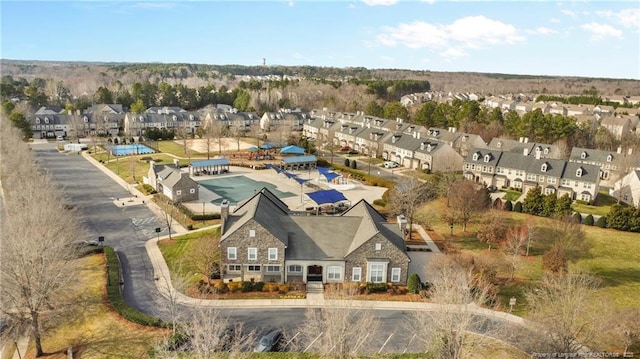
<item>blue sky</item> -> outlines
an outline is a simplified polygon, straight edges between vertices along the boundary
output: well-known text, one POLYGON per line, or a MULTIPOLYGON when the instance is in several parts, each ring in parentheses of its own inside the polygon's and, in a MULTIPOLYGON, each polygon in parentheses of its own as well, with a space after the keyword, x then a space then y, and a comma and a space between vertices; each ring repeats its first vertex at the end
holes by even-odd
POLYGON ((519 74, 640 79, 640 1, 441 1, 437 0, 291 1, 164 1, 64 2, 42 1, 30 2, 1 0, 1 57, 9 59, 75 61, 146 62, 260 65, 264 57, 269 65, 305 65, 342 67, 395 68, 418 70, 491 72, 519 74))

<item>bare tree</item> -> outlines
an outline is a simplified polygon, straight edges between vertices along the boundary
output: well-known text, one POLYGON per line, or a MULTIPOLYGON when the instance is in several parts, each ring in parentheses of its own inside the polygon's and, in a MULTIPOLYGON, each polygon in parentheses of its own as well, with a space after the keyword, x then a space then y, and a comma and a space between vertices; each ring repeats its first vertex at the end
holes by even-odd
POLYGON ((476 235, 479 241, 485 243, 499 243, 505 240, 507 230, 503 223, 502 219, 495 210, 491 210, 483 216, 481 221, 476 235))
POLYGON ((589 245, 585 238, 585 233, 581 225, 572 220, 569 216, 563 219, 553 221, 552 225, 544 229, 545 242, 549 245, 549 249, 543 256, 543 266, 552 272, 557 273, 561 271, 565 271, 568 267, 568 262, 572 262, 576 260, 584 253, 588 251, 589 245))
POLYGON ((392 213, 398 215, 402 214, 407 218, 408 226, 405 232, 405 238, 410 240, 415 214, 419 206, 431 199, 435 198, 435 191, 433 187, 414 178, 411 178, 395 185, 390 194, 389 199, 390 209, 392 213))
POLYGON ((593 346, 601 329, 601 318, 593 314, 597 306, 601 307, 602 303, 595 304, 595 296, 598 285, 597 279, 585 273, 570 272, 560 275, 546 275, 538 287, 525 293, 529 307, 529 317, 533 331, 531 337, 534 351, 574 353, 587 347, 592 351, 597 349, 593 346))
POLYGON ((167 274, 163 271, 160 272, 160 277, 156 278, 164 288, 163 292, 167 293, 168 306, 169 312, 171 318, 173 335, 175 335, 180 317, 180 299, 189 285, 189 281, 185 276, 181 274, 181 270, 182 266, 179 264, 177 269, 167 274))
POLYGON ((194 249, 193 254, 189 259, 198 272, 209 278, 214 274, 220 272, 219 264, 220 262, 220 250, 218 246, 220 235, 218 231, 216 234, 209 235, 192 243, 194 249))
POLYGON ((36 356, 43 356, 42 339, 49 329, 49 325, 69 312, 70 305, 75 299, 71 289, 78 269, 76 259, 79 253, 77 248, 73 244, 74 238, 83 238, 83 233, 71 212, 64 208, 64 200, 58 195, 59 191, 47 176, 38 171, 27 145, 20 140, 20 135, 3 117, 0 133, 0 146, 3 195, 2 235, 1 239, 0 266, 2 312, 12 318, 12 323, 27 324, 35 340, 36 356))
POLYGON ((170 358, 185 357, 201 359, 222 358, 242 358, 252 356, 247 350, 255 340, 255 331, 245 330, 241 322, 232 321, 218 310, 210 308, 198 308, 192 312, 191 317, 181 321, 178 327, 179 337, 174 336, 172 340, 166 340, 156 349, 157 357, 162 358, 170 358), (178 354, 175 352, 188 352, 190 355, 178 354))
POLYGON ((174 222, 174 218, 177 213, 177 207, 171 203, 170 200, 167 200, 162 207, 162 211, 161 216, 163 220, 167 227, 169 238, 170 241, 172 238, 172 229, 174 222))
POLYGON ((616 310, 610 317, 611 318, 612 334, 609 338, 613 338, 612 344, 614 341, 616 345, 622 345, 623 357, 627 357, 629 350, 632 346, 636 346, 640 344, 640 311, 636 308, 627 307, 616 310))
POLYGON ((463 224, 463 231, 466 231, 467 225, 476 215, 486 209, 490 206, 490 198, 487 190, 485 186, 480 185, 468 180, 457 180, 452 186, 450 193, 450 209, 454 214, 451 218, 456 218, 463 224))
POLYGON ((436 358, 456 359, 461 358, 464 352, 470 352, 475 348, 484 344, 487 338, 479 336, 469 336, 468 331, 474 327, 482 324, 482 318, 473 314, 478 304, 485 304, 489 295, 488 287, 479 286, 472 290, 473 274, 448 257, 440 256, 429 265, 432 280, 428 294, 433 302, 440 305, 437 311, 415 311, 410 322, 413 331, 424 346, 425 351, 434 354, 436 358))
POLYGON ((538 230, 535 224, 533 217, 528 217, 524 225, 526 229, 527 234, 526 241, 526 247, 525 256, 529 256, 530 249, 531 245, 535 242, 538 234, 538 230))
POLYGON ((310 308, 305 312, 306 321, 299 329, 300 333, 294 344, 298 351, 318 353, 323 357, 355 358, 371 332, 375 331, 379 324, 372 311, 348 299, 342 299, 339 304, 330 307, 310 308))
POLYGON ((510 279, 514 279, 515 272, 518 266, 522 248, 525 244, 527 240, 528 236, 528 231, 526 225, 516 227, 512 227, 507 230, 506 236, 506 240, 505 251, 510 257, 510 279))

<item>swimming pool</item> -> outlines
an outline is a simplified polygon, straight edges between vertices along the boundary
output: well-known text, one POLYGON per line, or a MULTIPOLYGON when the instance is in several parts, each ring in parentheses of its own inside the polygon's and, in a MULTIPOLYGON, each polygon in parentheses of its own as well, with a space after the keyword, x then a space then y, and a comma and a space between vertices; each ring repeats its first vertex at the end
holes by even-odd
POLYGON ((127 144, 125 145, 112 145, 109 149, 112 155, 118 156, 129 155, 143 154, 147 154, 156 153, 153 149, 141 144, 127 144))
POLYGON ((289 192, 282 192, 276 189, 276 185, 266 182, 260 181, 256 181, 250 178, 243 176, 234 176, 229 177, 210 179, 197 182, 207 189, 222 197, 211 202, 214 204, 219 205, 222 200, 226 199, 230 201, 230 204, 234 205, 241 201, 248 199, 264 187, 268 188, 269 190, 279 198, 285 198, 297 196, 296 194, 289 192))

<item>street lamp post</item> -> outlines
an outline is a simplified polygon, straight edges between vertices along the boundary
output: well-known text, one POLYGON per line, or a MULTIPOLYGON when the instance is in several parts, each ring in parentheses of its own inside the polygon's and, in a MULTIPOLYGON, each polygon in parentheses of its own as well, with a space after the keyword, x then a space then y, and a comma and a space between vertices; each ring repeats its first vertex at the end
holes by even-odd
POLYGON ((454 224, 452 220, 450 223, 450 233, 452 237, 453 235, 453 230, 454 224))
POLYGON ((156 234, 157 232, 157 238, 159 242, 159 237, 161 230, 161 228, 160 227, 156 227, 155 230, 156 234))
POLYGON ((205 224, 205 203, 203 200, 202 206, 203 204, 202 215, 202 222, 204 226, 205 224))
POLYGON ((509 308, 509 313, 511 313, 516 303, 516 299, 515 297, 511 297, 509 302, 510 310, 509 308))

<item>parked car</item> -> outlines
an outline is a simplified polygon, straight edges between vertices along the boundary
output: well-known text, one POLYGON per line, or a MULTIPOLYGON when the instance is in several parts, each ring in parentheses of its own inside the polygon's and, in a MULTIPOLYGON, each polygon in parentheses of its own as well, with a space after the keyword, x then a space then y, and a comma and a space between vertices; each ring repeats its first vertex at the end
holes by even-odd
POLYGON ((353 149, 353 150, 348 151, 348 154, 355 155, 355 154, 359 154, 359 153, 358 151, 353 149))
POLYGON ((261 338, 259 342, 254 349, 253 352, 269 352, 276 351, 278 344, 282 337, 282 334, 280 330, 275 329, 270 331, 261 338))
POLYGON ((398 167, 398 164, 396 162, 390 161, 386 161, 388 162, 384 162, 384 167, 387 168, 394 168, 398 167))

